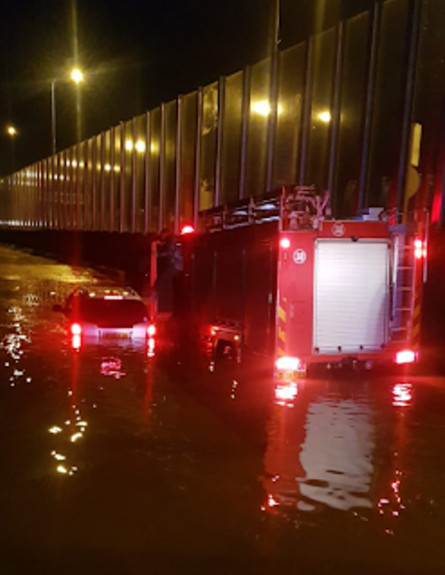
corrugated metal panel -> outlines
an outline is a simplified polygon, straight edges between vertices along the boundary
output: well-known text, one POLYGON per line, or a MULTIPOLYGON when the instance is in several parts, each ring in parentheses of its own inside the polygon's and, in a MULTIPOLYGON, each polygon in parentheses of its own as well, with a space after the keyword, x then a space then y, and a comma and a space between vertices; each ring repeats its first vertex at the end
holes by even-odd
POLYGON ((323 353, 357 353, 361 351, 380 350, 387 341, 387 322, 389 290, 389 253, 387 241, 374 240, 370 241, 360 240, 355 242, 349 240, 318 240, 316 244, 314 282, 314 348, 323 353))

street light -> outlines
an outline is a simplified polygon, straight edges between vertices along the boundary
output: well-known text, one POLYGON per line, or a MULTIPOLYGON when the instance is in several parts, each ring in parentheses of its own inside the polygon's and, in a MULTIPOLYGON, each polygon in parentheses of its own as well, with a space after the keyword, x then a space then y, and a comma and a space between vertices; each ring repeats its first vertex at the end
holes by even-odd
POLYGON ((51 82, 51 132, 52 152, 53 157, 56 152, 56 117, 55 94, 55 85, 56 81, 54 78, 51 82))
MULTIPOLYGON (((56 85, 57 79, 53 78, 51 81, 51 130, 52 152, 53 157, 56 153, 57 148, 56 139, 56 85)), ((84 81, 84 73, 78 68, 73 68, 70 74, 70 78, 76 85, 77 88, 80 83, 84 81)), ((80 94, 77 89, 76 100, 77 131, 77 138, 80 139, 80 94)))
POLYGON ((77 84, 83 82, 84 78, 84 76, 82 72, 79 68, 74 68, 71 72, 71 79, 77 84))

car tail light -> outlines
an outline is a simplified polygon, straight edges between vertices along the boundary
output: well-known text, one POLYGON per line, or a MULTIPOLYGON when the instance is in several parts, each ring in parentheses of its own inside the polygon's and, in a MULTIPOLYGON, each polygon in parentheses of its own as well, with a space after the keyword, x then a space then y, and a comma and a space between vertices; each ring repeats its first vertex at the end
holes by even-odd
POLYGON ((407 364, 416 362, 417 360, 417 352, 416 352, 412 350, 406 349, 400 351, 396 353, 394 358, 394 362, 399 365, 407 364))
POLYGON ((156 325, 154 324, 149 324, 147 327, 147 336, 151 338, 156 334, 156 325))
POLYGON ((72 335, 75 336, 80 336, 82 332, 82 328, 80 324, 78 323, 73 323, 71 326, 70 330, 72 335))

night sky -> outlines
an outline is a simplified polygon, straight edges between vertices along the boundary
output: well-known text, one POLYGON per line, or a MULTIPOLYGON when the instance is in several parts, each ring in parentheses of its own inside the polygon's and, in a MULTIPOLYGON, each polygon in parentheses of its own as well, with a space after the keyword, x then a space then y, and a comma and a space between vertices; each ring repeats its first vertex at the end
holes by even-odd
MULTIPOLYGON (((2 0, 0 7, 0 174, 4 175, 49 155, 51 150, 51 128, 50 87, 52 78, 56 78, 57 128, 58 149, 70 146, 76 139, 75 92, 73 84, 66 80, 68 70, 75 60, 76 45, 74 32, 77 24, 77 44, 78 60, 86 74, 86 80, 82 87, 82 138, 88 137, 174 98, 179 93, 186 93, 255 62, 267 55, 272 41, 274 0, 120 0, 2 0), (13 123, 19 132, 13 141, 6 133, 6 126, 13 123)), ((372 5, 372 0, 281 0, 281 48, 296 43, 309 34, 331 25, 341 17, 356 13, 372 5)))

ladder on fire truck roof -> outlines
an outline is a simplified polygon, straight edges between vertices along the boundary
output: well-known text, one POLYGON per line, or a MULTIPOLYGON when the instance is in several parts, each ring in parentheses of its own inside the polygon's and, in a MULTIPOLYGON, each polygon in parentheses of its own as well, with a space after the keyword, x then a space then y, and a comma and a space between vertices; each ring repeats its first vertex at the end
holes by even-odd
POLYGON ((281 229, 297 230, 302 229, 317 229, 320 221, 328 215, 328 191, 322 195, 318 193, 315 186, 285 186, 270 193, 260 199, 255 199, 251 197, 199 212, 201 220, 201 231, 213 232, 269 222, 278 222, 281 229))

